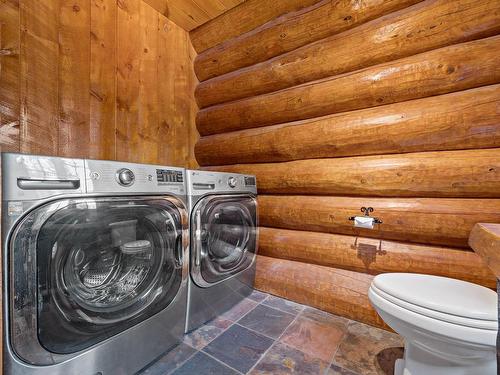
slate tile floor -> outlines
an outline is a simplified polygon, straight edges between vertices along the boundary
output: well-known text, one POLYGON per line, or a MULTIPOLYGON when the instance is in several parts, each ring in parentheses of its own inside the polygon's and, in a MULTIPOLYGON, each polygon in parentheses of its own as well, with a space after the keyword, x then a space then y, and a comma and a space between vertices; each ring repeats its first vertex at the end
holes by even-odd
POLYGON ((395 361, 403 356, 403 341, 398 335, 267 294, 255 291, 252 295, 224 314, 185 336, 184 342, 166 354, 139 375, 230 375, 243 374, 258 375, 311 374, 332 375, 392 375, 395 361))

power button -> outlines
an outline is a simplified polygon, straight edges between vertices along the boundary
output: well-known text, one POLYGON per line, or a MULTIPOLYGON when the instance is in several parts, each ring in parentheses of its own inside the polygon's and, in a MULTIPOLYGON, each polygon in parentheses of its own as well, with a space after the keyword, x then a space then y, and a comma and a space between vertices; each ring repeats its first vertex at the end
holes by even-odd
POLYGON ((237 179, 233 177, 231 177, 228 179, 228 183, 229 187, 234 188, 237 186, 237 179))
POLYGON ((116 175, 118 183, 123 186, 129 186, 133 184, 135 180, 135 176, 133 172, 129 169, 127 168, 123 168, 119 170, 118 170, 116 175))

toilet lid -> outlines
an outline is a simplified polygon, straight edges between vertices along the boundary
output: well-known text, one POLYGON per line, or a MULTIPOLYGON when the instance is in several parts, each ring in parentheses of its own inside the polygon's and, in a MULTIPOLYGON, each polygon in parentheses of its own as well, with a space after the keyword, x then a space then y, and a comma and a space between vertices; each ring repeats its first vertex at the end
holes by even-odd
POLYGON ((395 298, 426 309, 470 319, 492 321, 496 322, 498 317, 497 308, 497 293, 487 288, 471 283, 459 280, 443 277, 428 275, 405 273, 389 273, 376 276, 373 280, 373 285, 378 289, 395 298))

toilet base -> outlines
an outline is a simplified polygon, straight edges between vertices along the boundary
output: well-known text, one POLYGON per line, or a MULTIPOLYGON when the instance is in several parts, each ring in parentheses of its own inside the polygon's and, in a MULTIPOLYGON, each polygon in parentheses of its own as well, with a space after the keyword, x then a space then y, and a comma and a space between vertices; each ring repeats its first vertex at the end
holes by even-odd
POLYGON ((405 350, 404 359, 398 359, 395 364, 394 375, 479 375, 497 375, 497 369, 496 356, 492 354, 491 358, 482 358, 471 366, 463 366, 462 364, 451 362, 438 355, 434 355, 428 351, 414 345, 405 344, 405 350))
POLYGON ((405 361, 402 359, 397 359, 395 363, 394 374, 395 375, 404 375, 404 373, 405 361))

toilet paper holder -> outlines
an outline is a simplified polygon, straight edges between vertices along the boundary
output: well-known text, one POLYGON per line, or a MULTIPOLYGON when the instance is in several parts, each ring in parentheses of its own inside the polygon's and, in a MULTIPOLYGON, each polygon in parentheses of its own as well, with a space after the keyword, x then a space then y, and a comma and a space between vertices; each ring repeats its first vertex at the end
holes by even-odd
MULTIPOLYGON (((375 210, 371 207, 361 207, 361 212, 365 213, 364 214, 364 216, 373 218, 373 223, 376 224, 382 224, 383 222, 383 221, 376 217, 371 217, 369 214, 375 210)), ((355 220, 355 216, 352 216, 348 218, 350 221, 354 221, 355 220)))

